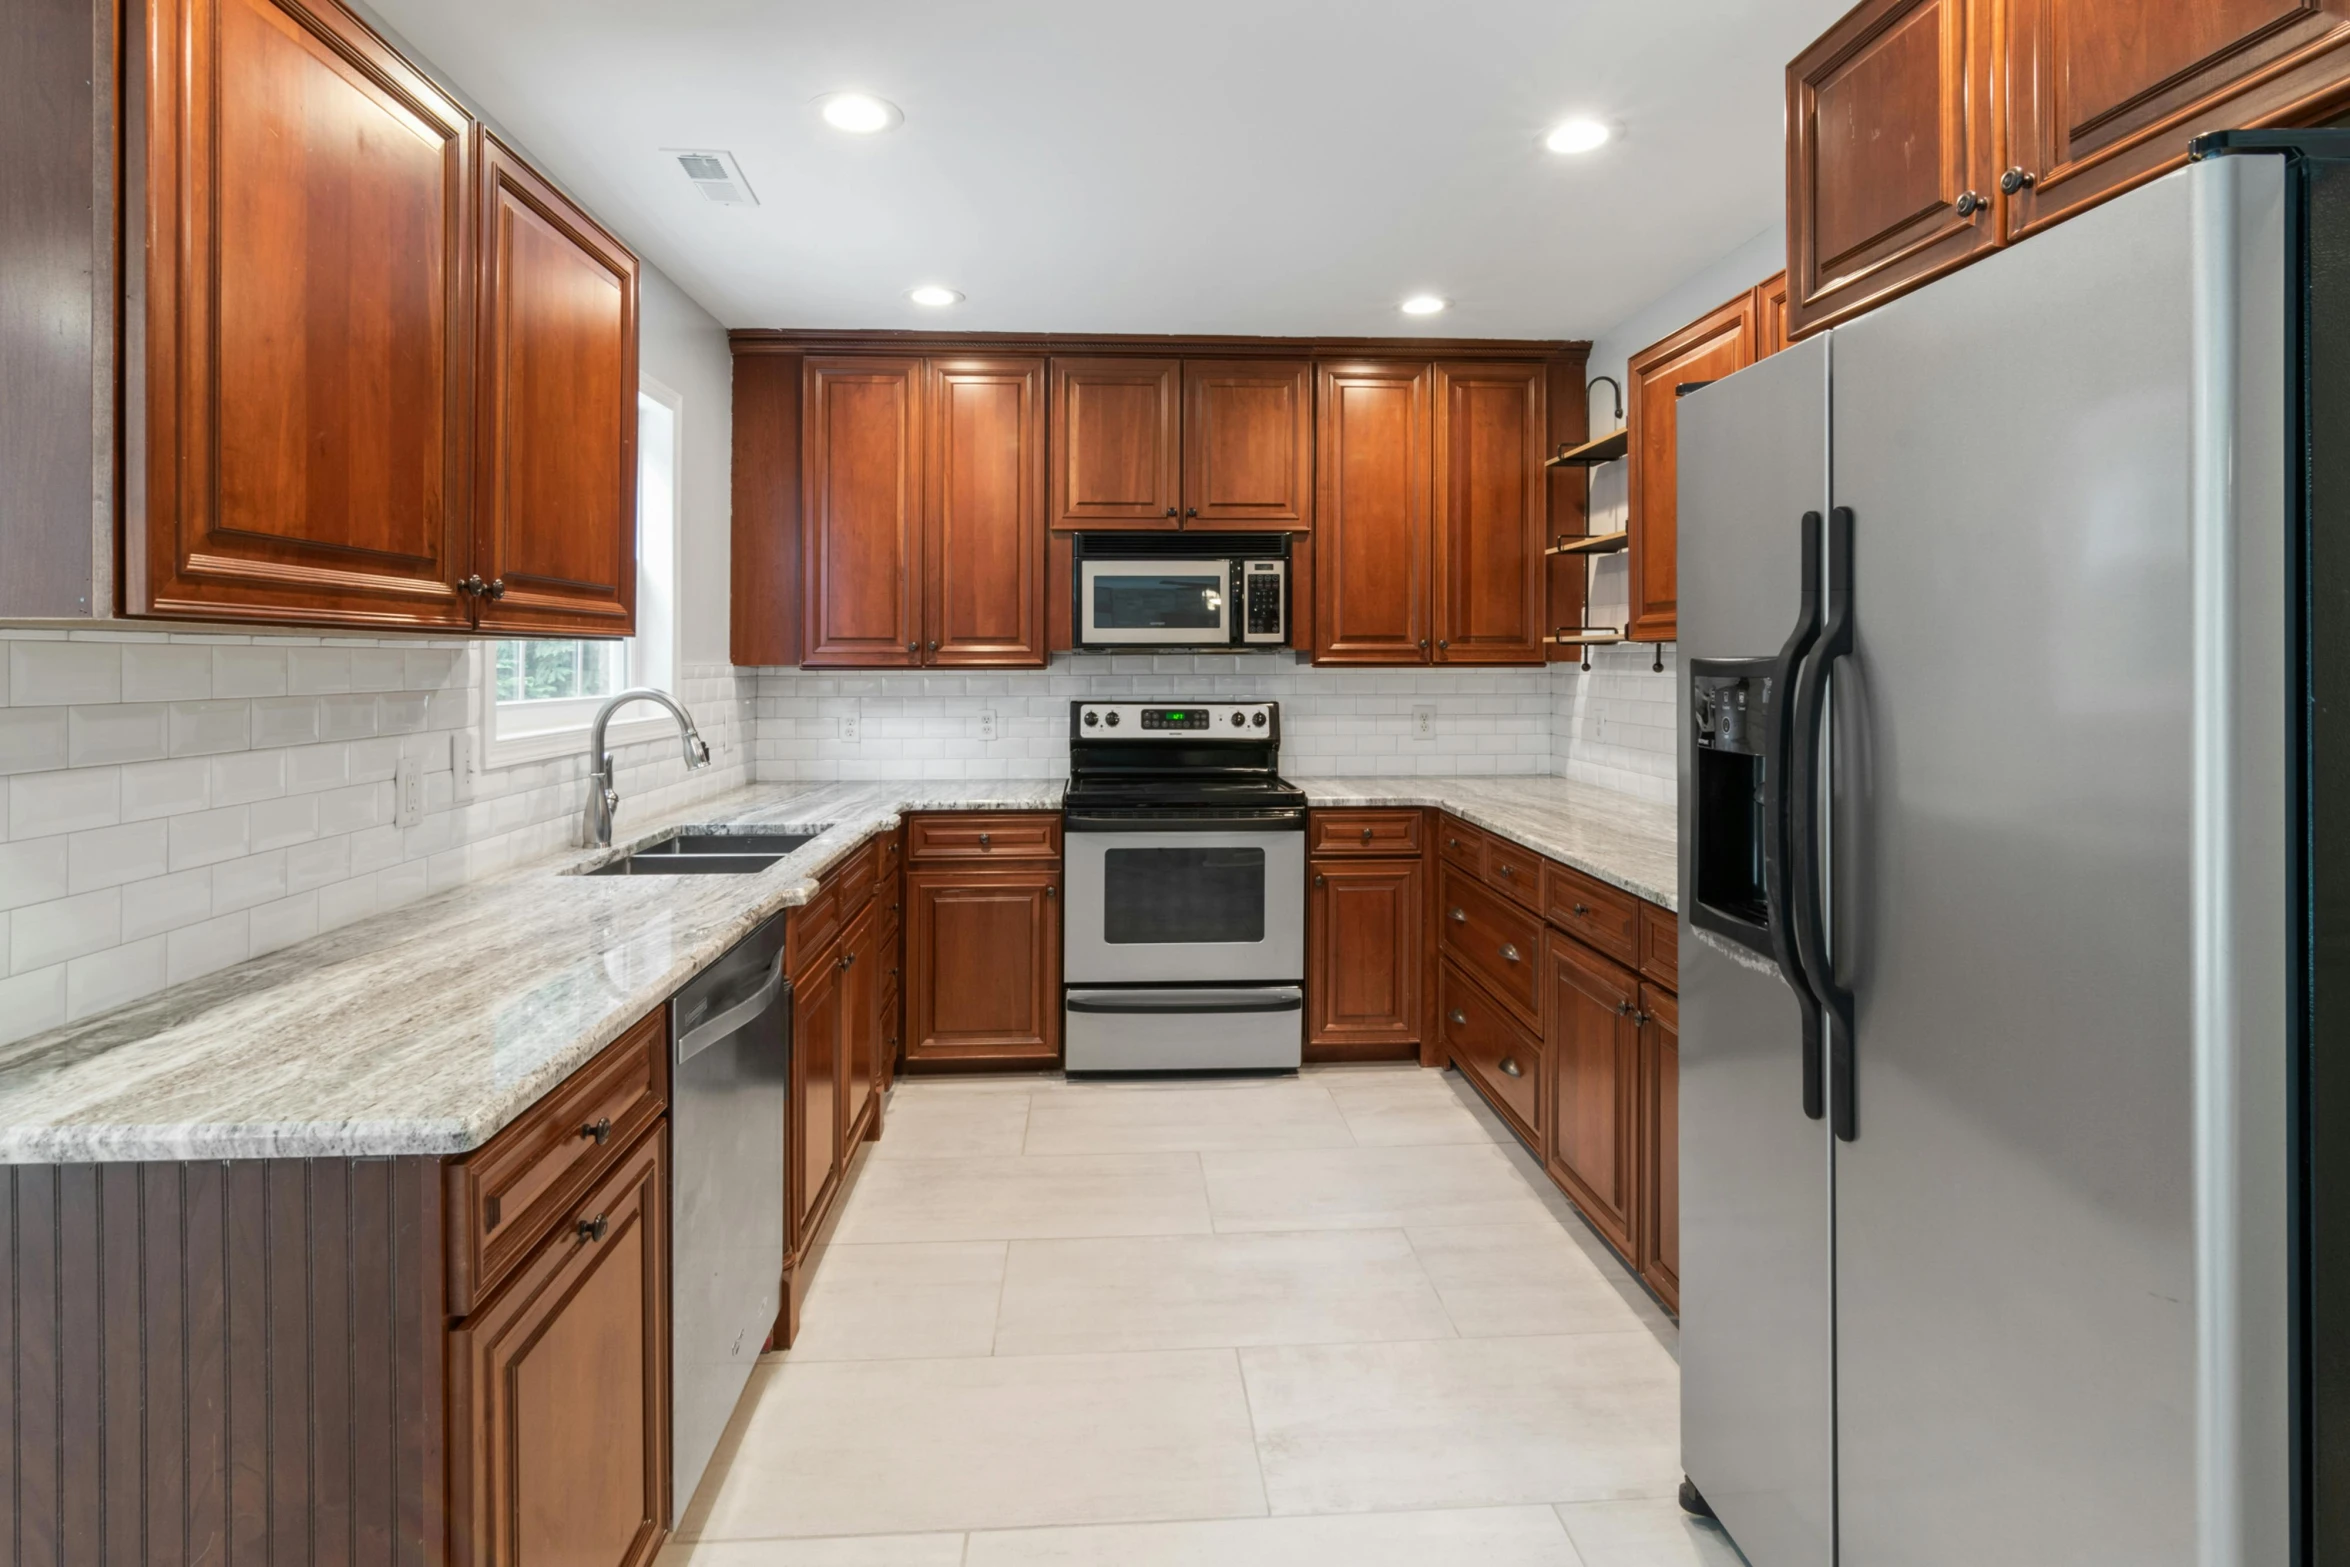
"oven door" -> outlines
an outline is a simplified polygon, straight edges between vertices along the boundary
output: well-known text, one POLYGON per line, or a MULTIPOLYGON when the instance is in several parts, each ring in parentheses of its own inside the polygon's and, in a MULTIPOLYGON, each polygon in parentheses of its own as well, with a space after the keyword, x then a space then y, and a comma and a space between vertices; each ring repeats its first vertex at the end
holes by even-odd
POLYGON ((1231 602, 1231 567, 1227 559, 1150 561, 1116 560, 1082 562, 1078 587, 1079 642, 1088 646, 1215 647, 1232 643, 1236 608, 1231 602))
POLYGON ((1071 985, 1187 983, 1301 983, 1304 966, 1305 834, 1300 823, 1257 828, 1235 825, 1149 831, 1069 831, 1064 839, 1066 889, 1064 978, 1071 985))

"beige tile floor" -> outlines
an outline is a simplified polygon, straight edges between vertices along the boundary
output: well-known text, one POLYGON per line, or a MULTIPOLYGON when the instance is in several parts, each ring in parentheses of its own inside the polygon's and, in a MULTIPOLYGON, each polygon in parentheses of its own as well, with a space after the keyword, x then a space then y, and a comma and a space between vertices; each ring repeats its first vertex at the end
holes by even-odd
POLYGON ((1311 1069, 1294 1079, 1079 1082, 1040 1077, 901 1083, 808 1299, 800 1343, 763 1363, 661 1567, 1289 1567, 1737 1567, 1725 1538, 1679 1513, 1676 1336, 1669 1320, 1570 1212, 1524 1151, 1454 1074, 1368 1067, 1311 1069))

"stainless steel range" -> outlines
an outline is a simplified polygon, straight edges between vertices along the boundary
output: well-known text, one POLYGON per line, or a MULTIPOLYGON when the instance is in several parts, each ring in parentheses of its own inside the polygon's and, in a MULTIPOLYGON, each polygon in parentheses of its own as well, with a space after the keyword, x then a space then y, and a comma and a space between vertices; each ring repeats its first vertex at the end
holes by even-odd
POLYGON ((1072 703, 1071 779, 1065 806, 1065 1058, 1070 1072, 1295 1069, 1302 1051, 1305 881, 1305 797, 1278 777, 1278 703, 1072 703))

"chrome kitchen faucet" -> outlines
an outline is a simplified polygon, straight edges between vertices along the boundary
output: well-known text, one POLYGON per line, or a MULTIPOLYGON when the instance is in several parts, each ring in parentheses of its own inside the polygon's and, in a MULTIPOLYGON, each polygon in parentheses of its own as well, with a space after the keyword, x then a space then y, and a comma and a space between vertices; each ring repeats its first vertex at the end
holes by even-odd
POLYGON ((612 841, 613 817, 620 799, 614 783, 614 762, 606 747, 607 726, 613 712, 630 701, 651 701, 669 710, 678 721, 686 764, 689 771, 709 765, 711 754, 686 710, 664 692, 649 688, 632 688, 613 695, 602 704, 593 720, 589 753, 591 762, 590 787, 586 808, 587 831, 593 844, 607 847, 612 841))

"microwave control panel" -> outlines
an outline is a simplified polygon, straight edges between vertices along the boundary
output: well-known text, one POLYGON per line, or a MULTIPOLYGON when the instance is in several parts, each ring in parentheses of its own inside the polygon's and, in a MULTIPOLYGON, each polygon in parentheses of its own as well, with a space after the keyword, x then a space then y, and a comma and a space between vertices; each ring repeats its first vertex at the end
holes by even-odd
POLYGON ((1247 643, 1279 644, 1287 641, 1286 612, 1287 562, 1279 560, 1249 560, 1235 563, 1236 575, 1241 576, 1242 641, 1247 643))

